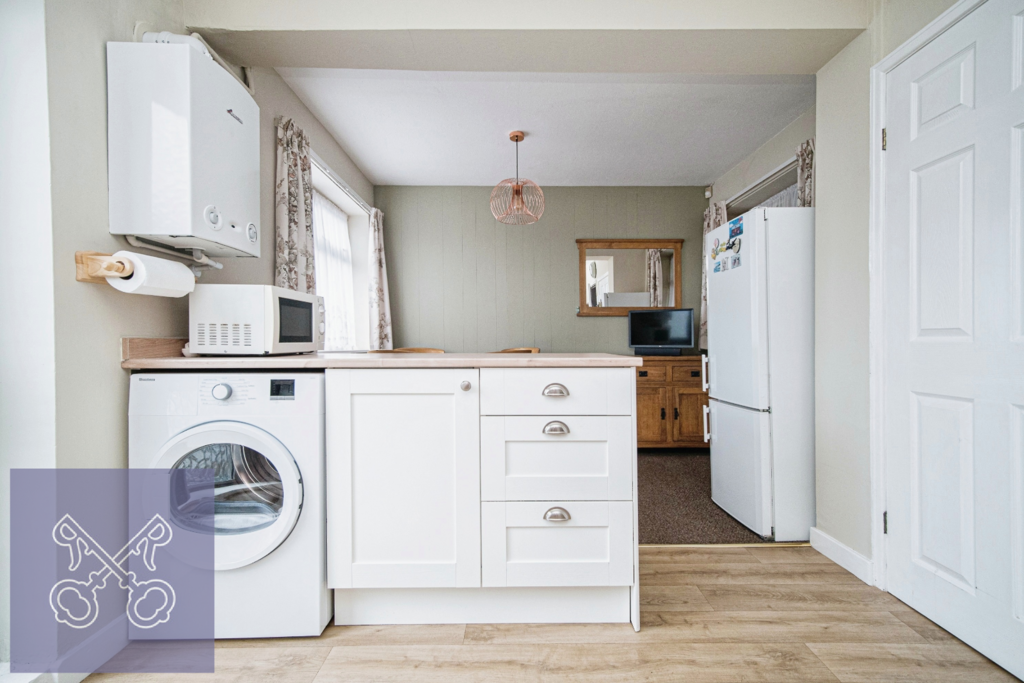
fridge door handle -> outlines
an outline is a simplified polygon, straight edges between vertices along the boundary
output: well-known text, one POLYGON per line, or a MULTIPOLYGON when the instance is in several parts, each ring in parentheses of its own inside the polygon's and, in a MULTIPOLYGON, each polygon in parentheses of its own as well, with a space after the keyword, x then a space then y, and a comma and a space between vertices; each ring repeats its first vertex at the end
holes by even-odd
POLYGON ((707 369, 708 363, 708 357, 706 354, 702 354, 701 359, 701 367, 702 389, 705 393, 709 390, 709 386, 707 369))
POLYGON ((709 421, 710 407, 706 405, 703 408, 703 432, 704 442, 709 443, 711 439, 711 436, 709 428, 709 421))

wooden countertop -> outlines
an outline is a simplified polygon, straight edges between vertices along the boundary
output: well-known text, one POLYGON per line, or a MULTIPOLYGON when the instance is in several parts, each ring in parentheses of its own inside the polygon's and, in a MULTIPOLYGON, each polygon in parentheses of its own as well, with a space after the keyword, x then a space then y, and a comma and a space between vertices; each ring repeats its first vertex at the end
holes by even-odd
POLYGON ((599 353, 443 353, 386 353, 382 354, 317 352, 308 354, 271 356, 198 356, 194 357, 174 356, 128 358, 122 362, 122 368, 133 370, 237 370, 292 369, 370 368, 500 368, 537 367, 634 367, 643 365, 642 357, 599 353))

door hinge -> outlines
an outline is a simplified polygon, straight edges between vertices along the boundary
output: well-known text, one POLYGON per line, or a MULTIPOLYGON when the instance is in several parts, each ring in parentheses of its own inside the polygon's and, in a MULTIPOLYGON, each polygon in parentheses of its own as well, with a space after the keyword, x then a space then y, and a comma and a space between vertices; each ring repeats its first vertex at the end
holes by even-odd
POLYGON ((885 151, 887 147, 887 133, 886 128, 882 128, 882 134, 881 138, 882 142, 882 150, 885 151))
POLYGON ((883 534, 887 534, 888 532, 887 515, 887 511, 883 513, 883 534))

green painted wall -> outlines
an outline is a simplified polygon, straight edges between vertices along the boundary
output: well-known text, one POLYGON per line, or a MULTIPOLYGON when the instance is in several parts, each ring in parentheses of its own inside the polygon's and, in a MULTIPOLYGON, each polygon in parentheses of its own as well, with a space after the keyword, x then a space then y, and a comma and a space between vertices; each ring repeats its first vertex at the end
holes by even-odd
POLYGON ((540 222, 529 226, 506 226, 495 221, 489 210, 490 187, 430 187, 376 186, 375 205, 384 212, 384 228, 395 345, 436 347, 451 352, 484 352, 519 346, 539 346, 543 352, 597 352, 628 353, 626 318, 579 318, 576 314, 579 302, 576 238, 683 238, 683 307, 700 308, 700 246, 705 206, 702 187, 545 187, 546 210, 540 222))

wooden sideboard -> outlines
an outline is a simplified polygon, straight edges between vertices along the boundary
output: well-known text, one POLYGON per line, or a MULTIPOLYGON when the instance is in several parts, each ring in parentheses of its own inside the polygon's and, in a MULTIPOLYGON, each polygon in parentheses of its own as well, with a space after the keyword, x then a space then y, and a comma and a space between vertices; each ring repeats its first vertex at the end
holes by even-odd
POLYGON ((703 388, 701 355, 689 356, 643 356, 643 367, 633 368, 637 376, 637 445, 641 448, 706 448, 710 445, 704 441, 704 407, 708 405, 708 394, 703 388))

